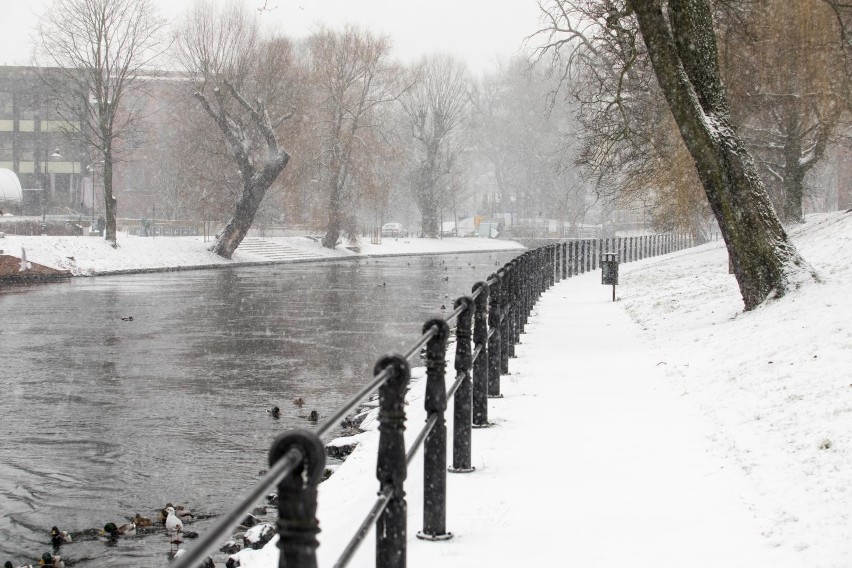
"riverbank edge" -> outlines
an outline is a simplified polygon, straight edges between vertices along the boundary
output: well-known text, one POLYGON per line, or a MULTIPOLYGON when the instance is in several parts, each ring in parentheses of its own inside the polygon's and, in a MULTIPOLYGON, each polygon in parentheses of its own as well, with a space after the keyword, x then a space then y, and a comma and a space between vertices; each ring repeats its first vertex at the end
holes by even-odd
POLYGON ((50 267, 31 261, 26 261, 28 269, 21 271, 21 258, 13 255, 7 255, 0 251, 0 283, 5 284, 25 284, 29 283, 52 282, 68 279, 72 276, 69 270, 61 270, 50 267))
POLYGON ((70 275, 74 278, 80 277, 84 278, 102 276, 115 276, 183 271, 230 268, 237 267, 249 267, 320 262, 348 261, 369 258, 381 258, 460 254, 471 254, 519 251, 528 250, 518 242, 519 248, 482 249, 461 251, 443 251, 377 254, 364 254, 356 253, 349 255, 279 260, 255 261, 235 261, 224 263, 143 268, 96 271, 70 275))

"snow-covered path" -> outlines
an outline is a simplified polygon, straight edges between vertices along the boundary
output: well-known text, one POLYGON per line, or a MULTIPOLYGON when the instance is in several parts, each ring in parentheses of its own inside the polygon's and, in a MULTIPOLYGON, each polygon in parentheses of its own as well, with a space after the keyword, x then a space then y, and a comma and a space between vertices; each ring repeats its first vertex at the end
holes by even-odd
POLYGON ((609 288, 600 285, 599 274, 592 273, 557 284, 539 300, 510 368, 511 374, 501 381, 503 399, 492 401, 489 417, 496 427, 474 432, 476 474, 450 477, 448 530, 456 532, 456 539, 445 543, 411 541, 409 566, 508 566, 512 565, 612 567, 634 566, 675 567, 714 567, 795 566, 769 545, 739 495, 740 479, 707 451, 708 430, 690 404, 666 379, 659 354, 649 351, 640 337, 641 330, 609 296, 609 288))
MULTIPOLYGON (((641 330, 609 296, 609 288, 601 286, 597 272, 562 282, 545 294, 538 304, 503 389, 506 398, 492 405, 498 427, 480 435, 478 456, 488 464, 478 494, 493 496, 492 512, 504 520, 488 527, 458 526, 463 533, 478 531, 486 566, 494 566, 510 557, 551 566, 727 566, 787 566, 776 550, 770 547, 739 497, 737 477, 707 451, 707 429, 690 404, 665 378, 663 356, 648 349, 640 337, 641 330), (528 483, 506 487, 500 478, 507 474, 513 479, 528 478, 528 483), (530 546, 517 547, 518 540, 530 546)), ((418 564, 426 546, 413 555, 418 564)), ((486 500, 482 500, 483 514, 490 508, 486 500)))

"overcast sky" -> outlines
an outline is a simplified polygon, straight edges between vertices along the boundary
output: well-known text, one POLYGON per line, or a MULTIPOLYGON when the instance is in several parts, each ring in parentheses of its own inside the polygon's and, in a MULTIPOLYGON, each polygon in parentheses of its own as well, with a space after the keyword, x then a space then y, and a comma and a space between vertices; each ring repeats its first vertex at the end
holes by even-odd
MULTIPOLYGON (((425 54, 440 51, 454 53, 466 60, 475 73, 493 70, 498 57, 506 58, 518 52, 525 37, 535 31, 538 21, 537 0, 266 0, 269 10, 262 17, 291 37, 303 37, 319 22, 336 29, 347 22, 359 24, 374 32, 391 35, 396 56, 405 62, 413 61, 425 54)), ((50 4, 51 0, 3 0, 3 17, 0 21, 0 65, 26 65, 30 61, 31 35, 40 13, 50 4)), ((179 18, 192 0, 154 0, 169 20, 179 18)), ((242 0, 254 7, 261 7, 265 0, 242 0)))

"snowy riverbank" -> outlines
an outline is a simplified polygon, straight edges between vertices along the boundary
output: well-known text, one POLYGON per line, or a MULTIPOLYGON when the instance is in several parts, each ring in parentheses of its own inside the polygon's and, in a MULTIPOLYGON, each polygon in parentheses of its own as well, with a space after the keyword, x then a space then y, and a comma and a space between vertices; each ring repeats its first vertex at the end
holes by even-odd
POLYGON ((70 270, 73 276, 84 276, 149 271, 215 267, 287 262, 342 259, 361 256, 432 254, 513 250, 523 250, 523 246, 513 241, 481 238, 454 238, 432 239, 415 238, 382 239, 381 244, 359 243, 357 252, 341 245, 334 250, 323 248, 317 240, 305 237, 280 237, 248 240, 234 254, 231 260, 224 259, 207 250, 211 242, 205 242, 202 237, 170 237, 148 238, 129 236, 119 237, 119 248, 111 248, 104 239, 97 237, 7 236, 0 240, 0 248, 5 254, 20 257, 23 248, 28 260, 56 269, 70 270), (277 255, 250 249, 249 244, 258 242, 269 243, 269 248, 290 253, 277 255))

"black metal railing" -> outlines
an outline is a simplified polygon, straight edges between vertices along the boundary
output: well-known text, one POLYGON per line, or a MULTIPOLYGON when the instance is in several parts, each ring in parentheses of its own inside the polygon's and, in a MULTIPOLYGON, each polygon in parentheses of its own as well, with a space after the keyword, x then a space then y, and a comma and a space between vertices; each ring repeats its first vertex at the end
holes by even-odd
POLYGON ((488 427, 488 399, 500 397, 500 377, 508 372, 508 364, 537 300, 552 284, 597 268, 602 252, 615 252, 624 263, 693 246, 690 236, 668 234, 606 239, 565 240, 530 250, 511 260, 484 281, 474 284, 471 295, 458 298, 449 317, 430 320, 423 326, 423 334, 406 353, 385 355, 376 362, 373 379, 314 431, 290 430, 274 440, 269 456, 270 468, 252 490, 174 563, 175 568, 197 567, 217 544, 228 539, 241 520, 275 486, 278 491, 279 567, 316 568, 319 525, 316 515, 317 487, 325 467, 325 447, 320 439, 378 388, 379 395, 378 497, 338 559, 334 568, 346 566, 375 523, 377 567, 400 568, 406 565, 407 518, 404 486, 409 464, 420 448, 424 447, 424 492, 423 527, 416 537, 428 540, 444 540, 452 537, 446 526, 447 473, 468 473, 476 470, 471 464, 472 428, 488 427), (405 396, 411 375, 410 365, 425 347, 426 376, 425 399, 426 422, 409 449, 404 448, 405 396), (455 381, 446 389, 446 354, 451 322, 456 321, 455 381), (445 415, 450 397, 453 401, 452 465, 447 467, 447 437, 445 415))

